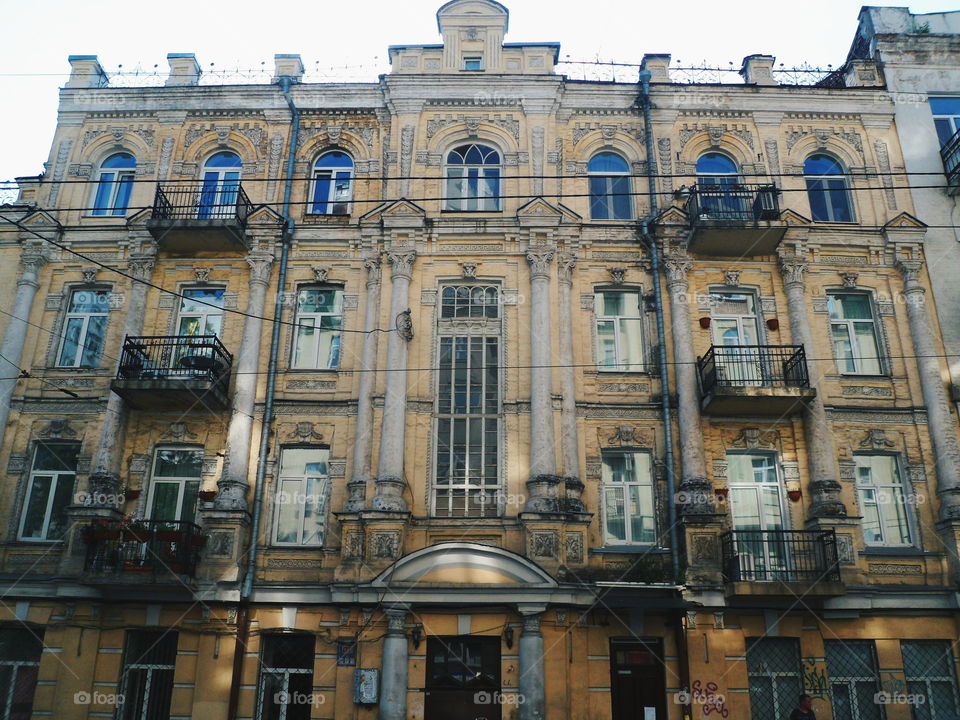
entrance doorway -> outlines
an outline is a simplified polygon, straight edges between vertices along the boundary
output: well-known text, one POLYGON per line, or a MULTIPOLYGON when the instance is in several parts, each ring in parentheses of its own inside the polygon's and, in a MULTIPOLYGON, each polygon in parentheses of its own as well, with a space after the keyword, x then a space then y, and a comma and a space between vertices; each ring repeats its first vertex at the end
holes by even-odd
POLYGON ((667 720, 665 699, 666 692, 662 642, 658 639, 642 640, 627 640, 611 639, 610 658, 611 670, 612 720, 667 720))
POLYGON ((501 664, 499 637, 454 636, 450 637, 432 637, 427 639, 427 654, 424 720, 500 720, 502 703, 500 670, 501 664))

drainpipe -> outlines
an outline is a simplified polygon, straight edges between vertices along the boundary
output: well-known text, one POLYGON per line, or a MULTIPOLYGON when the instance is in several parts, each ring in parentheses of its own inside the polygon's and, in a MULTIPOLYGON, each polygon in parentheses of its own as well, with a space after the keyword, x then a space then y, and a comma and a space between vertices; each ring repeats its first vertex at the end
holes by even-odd
POLYGON ((280 76, 277 81, 290 110, 292 127, 288 148, 288 156, 281 213, 285 221, 281 243, 281 251, 278 274, 277 297, 274 310, 264 409, 256 474, 251 526, 251 538, 246 571, 241 589, 237 620, 237 640, 228 708, 228 719, 233 720, 237 718, 240 685, 250 626, 249 608, 256 568, 259 529, 261 521, 267 460, 274 418, 273 413, 283 307, 283 303, 279 299, 285 288, 289 250, 296 222, 289 213, 295 164, 295 153, 299 134, 300 116, 290 93, 290 87, 294 80, 288 76, 280 76))

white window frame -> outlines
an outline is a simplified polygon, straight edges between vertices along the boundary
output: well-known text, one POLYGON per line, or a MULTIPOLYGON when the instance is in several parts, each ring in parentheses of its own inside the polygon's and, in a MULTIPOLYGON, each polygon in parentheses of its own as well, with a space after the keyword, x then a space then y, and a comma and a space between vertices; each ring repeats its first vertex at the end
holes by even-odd
POLYGON ((297 445, 282 447, 277 468, 273 530, 271 544, 284 547, 321 547, 325 545, 328 526, 329 499, 331 492, 331 483, 329 473, 329 447, 297 445), (306 450, 315 452, 323 457, 322 461, 327 467, 327 474, 314 476, 305 474, 283 475, 283 454, 288 451, 302 451, 306 450), (305 528, 305 518, 303 510, 307 496, 307 483, 310 478, 319 480, 319 491, 313 494, 316 499, 315 513, 323 519, 322 533, 317 542, 304 542, 305 528), (281 525, 281 511, 290 501, 299 507, 298 514, 296 540, 291 542, 279 540, 281 525), (299 481, 299 485, 294 497, 285 497, 284 481, 299 481))
MULTIPOLYGON (((18 539, 23 542, 42 543, 60 542, 63 538, 48 538, 49 528, 52 517, 54 501, 61 482, 68 482, 71 487, 71 504, 74 500, 73 491, 76 481, 76 467, 72 470, 48 470, 35 468, 37 457, 41 444, 39 441, 35 446, 31 466, 30 475, 25 494, 18 531, 18 539), (34 485, 39 477, 51 477, 44 514, 41 537, 24 537, 24 528, 34 485)), ((79 443, 64 443, 52 442, 43 444, 54 447, 70 445, 75 446, 79 451, 79 443)))
MULTIPOLYGON (((930 105, 931 113, 935 123, 935 129, 937 120, 946 120, 950 129, 948 140, 955 136, 957 132, 960 132, 960 112, 952 114, 939 114, 933 111, 932 105, 930 105)), ((955 99, 960 100, 956 95, 943 95, 941 96, 933 95, 928 98, 928 101, 944 99, 944 100, 955 99)), ((945 146, 946 143, 941 143, 941 146, 945 146)))
POLYGON ((110 290, 105 288, 71 288, 66 301, 66 314, 64 315, 60 339, 55 358, 55 367, 68 368, 93 367, 99 367, 106 339, 109 317, 110 290), (91 318, 100 317, 105 318, 103 336, 101 340, 101 345, 97 353, 96 363, 88 366, 82 364, 91 318), (103 312, 71 312, 70 308, 75 295, 80 293, 103 293, 103 302, 97 304, 103 304, 103 312), (72 319, 82 319, 81 331, 77 343, 77 354, 72 363, 61 363, 62 355, 66 345, 68 328, 72 319))
POLYGON ((469 72, 484 71, 483 58, 482 54, 465 54, 463 57, 463 64, 461 70, 469 72), (477 63, 477 67, 468 67, 469 64, 474 61, 477 63))
MULTIPOLYGON (((129 201, 132 197, 136 173, 136 158, 132 156, 132 165, 128 167, 106 168, 101 167, 98 171, 97 180, 94 186, 91 201, 91 207, 87 214, 97 217, 124 217, 129 210, 129 201), (130 196, 126 205, 121 208, 117 208, 117 202, 120 191, 127 183, 131 184, 130 196), (105 184, 110 184, 110 189, 106 204, 102 207, 97 207, 97 200, 100 193, 100 188, 105 184), (112 179, 104 179, 108 175, 112 175, 112 179)), ((111 155, 103 160, 103 163, 115 156, 111 155)), ((116 153, 120 154, 133 154, 129 153, 116 153)))
POLYGON ((862 516, 866 516, 866 507, 876 504, 879 523, 878 527, 882 538, 879 542, 868 539, 866 535, 866 527, 863 527, 864 544, 871 547, 915 547, 917 535, 913 526, 911 507, 906 497, 913 497, 913 492, 904 473, 899 453, 855 453, 854 457, 857 494, 862 516), (891 467, 900 479, 897 483, 893 477, 885 478, 869 483, 862 482, 859 458, 874 458, 877 457, 886 458, 892 461, 891 467), (881 511, 881 504, 892 501, 900 502, 907 542, 890 542, 886 520, 881 511), (869 503, 864 492, 869 489, 875 492, 876 499, 869 503))
MULTIPOLYGON (((456 342, 465 340, 469 344, 473 341, 494 338, 497 343, 496 414, 487 411, 485 399, 481 398, 481 412, 455 412, 455 401, 451 378, 451 398, 449 412, 441 412, 441 371, 436 372, 436 387, 432 436, 435 442, 432 463, 433 482, 430 497, 431 517, 455 518, 501 517, 504 507, 502 467, 503 449, 503 422, 504 348, 502 328, 502 289, 497 285, 489 283, 446 283, 440 286, 437 305, 438 323, 436 338, 438 365, 443 340, 451 341, 451 354, 456 352, 456 342), (439 485, 440 421, 450 421, 451 437, 455 431, 452 423, 458 420, 482 423, 480 453, 482 469, 488 449, 486 423, 495 419, 496 431, 496 461, 497 475, 495 484, 472 484, 469 478, 454 479, 439 485), (454 301, 454 306, 466 313, 444 318, 444 291, 454 289, 468 288, 473 292, 467 305, 454 301), (491 304, 488 299, 490 290, 495 292, 493 307, 497 309, 494 317, 487 317, 486 311, 474 315, 472 307, 489 308, 491 304), (455 514, 455 491, 463 491, 463 514, 455 514), (438 491, 447 491, 445 514, 440 516, 437 509, 442 506, 438 491), (480 505, 480 514, 470 514, 469 509, 480 505), (480 299, 481 303, 473 303, 474 298, 480 299)), ((451 467, 454 455, 452 442, 449 446, 451 467)), ((467 432, 466 450, 469 457, 471 446, 467 432)), ((481 353, 486 357, 486 343, 483 341, 481 353)), ((486 390, 486 379, 481 386, 486 390)))
POLYGON ((157 484, 178 484, 178 490, 176 512, 176 519, 168 522, 196 522, 196 516, 184 518, 184 502, 187 496, 186 485, 193 482, 197 483, 198 493, 202 486, 202 465, 200 474, 196 476, 161 476, 157 474, 157 465, 161 451, 175 451, 200 453, 202 463, 203 448, 196 446, 159 446, 154 449, 149 488, 148 499, 146 506, 148 519, 153 519, 156 490, 157 484))
MULTIPOLYGON (((354 171, 355 167, 351 156, 351 166, 333 167, 320 167, 315 162, 310 184, 308 210, 308 214, 324 216, 350 216, 352 209, 354 171), (321 212, 315 209, 317 203, 316 192, 319 180, 328 180, 329 186, 326 200, 327 212, 321 212), (346 173, 347 190, 345 198, 337 198, 338 189, 337 184, 340 179, 336 176, 346 173), (342 212, 335 211, 338 206, 344 207, 342 212)), ((323 158, 322 154, 317 163, 323 158)), ((334 152, 343 152, 336 149, 334 152)), ((344 155, 350 156, 344 151, 344 155)))
POLYGON ((657 495, 657 484, 652 452, 648 450, 624 448, 601 450, 601 472, 600 503, 602 511, 602 527, 605 546, 635 545, 653 547, 657 546, 658 530, 656 501, 657 495), (609 473, 608 458, 616 456, 621 457, 626 455, 645 456, 649 470, 649 484, 637 478, 628 482, 618 482, 608 481, 605 476, 609 473), (633 539, 630 506, 630 491, 631 487, 637 487, 642 504, 645 493, 650 504, 650 510, 652 518, 654 539, 650 541, 633 539), (624 531, 625 539, 612 537, 608 531, 607 490, 622 490, 621 501, 623 505, 624 531))
POLYGON ((886 375, 878 319, 872 298, 869 293, 855 292, 827 291, 828 304, 829 338, 838 371, 841 375, 849 376, 854 375, 861 375, 873 377, 886 375), (867 299, 870 309, 871 319, 839 319, 832 316, 829 309, 835 298, 840 298, 845 296, 859 296, 867 299), (862 368, 865 356, 860 346, 859 339, 855 332, 855 324, 871 324, 876 353, 877 373, 865 372, 862 368), (851 371, 844 368, 847 359, 838 357, 833 334, 835 326, 846 326, 847 338, 853 352, 853 361, 855 369, 851 371))
MULTIPOLYGON (((290 368, 297 370, 334 370, 339 368, 342 357, 343 344, 344 300, 344 288, 339 286, 305 285, 297 288, 295 319, 295 323, 290 361, 290 368), (301 324, 306 320, 311 321, 314 332, 321 332, 323 318, 335 317, 340 319, 340 325, 335 363, 321 364, 318 357, 314 357, 311 362, 298 362, 301 324), (312 291, 321 292, 332 292, 336 295, 335 306, 339 308, 339 312, 300 312, 300 293, 312 291)), ((319 344, 317 350, 318 355, 320 351, 319 344)))
POLYGON ((443 212, 498 212, 502 210, 501 196, 503 189, 503 154, 499 148, 480 142, 468 142, 448 149, 445 158, 443 212), (449 159, 450 155, 461 147, 469 148, 471 145, 486 149, 485 155, 492 151, 497 154, 500 163, 468 164, 450 164, 449 159), (488 195, 483 192, 487 186, 486 170, 497 170, 495 195, 488 195), (476 172, 477 191, 475 195, 469 192, 471 170, 476 172), (461 180, 461 192, 459 196, 454 196, 451 189, 455 180, 461 180), (478 207, 462 207, 472 203, 478 207), (453 203, 460 207, 452 207, 453 203))
POLYGON ((183 307, 186 298, 180 297, 178 305, 174 328, 177 337, 197 337, 212 334, 218 337, 222 337, 225 313, 226 288, 222 286, 188 286, 180 289, 181 295, 185 295, 191 291, 220 291, 222 305, 218 308, 208 304, 201 304, 198 312, 184 312, 183 307), (199 318, 201 331, 197 336, 180 335, 182 320, 188 318, 199 318), (220 332, 214 333, 208 333, 206 329, 209 317, 220 317, 220 332))
POLYGON ((644 372, 646 368, 646 339, 644 329, 643 298, 643 290, 638 287, 599 287, 594 289, 594 316, 595 350, 598 371, 613 373, 637 373, 644 372), (602 296, 605 293, 636 294, 638 301, 637 315, 608 315, 602 314, 602 296), (621 324, 622 320, 635 320, 639 326, 639 342, 638 355, 641 360, 637 363, 622 363, 623 355, 622 347, 624 340, 622 336, 621 324), (604 363, 604 359, 601 344, 600 326, 601 322, 612 322, 614 326, 615 364, 611 366, 604 363))

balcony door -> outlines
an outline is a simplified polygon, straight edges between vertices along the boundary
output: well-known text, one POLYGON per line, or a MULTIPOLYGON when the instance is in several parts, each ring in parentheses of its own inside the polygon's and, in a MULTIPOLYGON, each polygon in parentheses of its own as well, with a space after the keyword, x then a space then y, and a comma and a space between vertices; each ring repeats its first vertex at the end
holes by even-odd
POLYGON ((759 330, 755 296, 748 292, 715 292, 711 293, 711 324, 713 343, 716 347, 716 362, 719 381, 725 384, 759 386, 763 384, 764 376, 760 353, 755 348, 759 343, 759 330))
POLYGON ((700 199, 699 214, 702 219, 742 219, 748 216, 750 211, 750 195, 741 188, 742 181, 736 162, 721 153, 712 152, 702 155, 696 163, 697 184, 700 199))
POLYGON ((788 561, 789 555, 781 533, 785 527, 785 515, 775 455, 767 453, 750 454, 727 454, 729 495, 736 554, 743 579, 766 580, 785 579, 788 574, 788 561))
POLYGON ((151 482, 147 516, 150 520, 169 522, 191 522, 195 520, 197 499, 201 479, 203 452, 198 449, 180 448, 160 448, 156 452, 151 482))
POLYGON ((203 181, 198 202, 198 219, 223 219, 235 217, 238 193, 240 185, 241 163, 239 156, 231 152, 224 151, 213 154, 205 163, 203 181))

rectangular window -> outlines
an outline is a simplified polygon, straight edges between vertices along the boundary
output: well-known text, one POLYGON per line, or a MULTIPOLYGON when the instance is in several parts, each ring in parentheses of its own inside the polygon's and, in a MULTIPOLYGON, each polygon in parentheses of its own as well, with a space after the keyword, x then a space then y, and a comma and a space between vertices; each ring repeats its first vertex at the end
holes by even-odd
POLYGON ((315 639, 313 635, 298 634, 274 635, 265 634, 261 636, 260 667, 257 691, 257 720, 309 720, 314 703, 312 695, 315 651, 315 639))
POLYGON ((434 515, 442 517, 496 517, 499 513, 500 358, 499 289, 494 286, 445 287, 441 294, 441 316, 438 329, 439 361, 436 419, 437 446, 434 497, 434 515))
POLYGON ((610 544, 640 543, 651 544, 656 543, 655 498, 651 453, 646 452, 604 452, 602 458, 603 508, 605 535, 605 543, 610 544))
POLYGON ((643 351, 641 305, 641 293, 637 291, 603 290, 595 293, 595 308, 598 364, 600 370, 627 372, 638 372, 643 370, 643 351))
POLYGON ((794 638, 780 638, 762 637, 760 638, 747 638, 746 649, 750 694, 751 712, 752 718, 787 718, 795 707, 803 686, 801 682, 799 640, 794 638))
POLYGON ((198 449, 172 448, 165 448, 156 450, 156 455, 150 489, 149 516, 152 520, 172 522, 182 521, 191 523, 195 520, 197 500, 202 473, 203 451, 198 449))
POLYGON ((864 539, 867 545, 894 546, 911 545, 911 540, 906 505, 906 497, 912 497, 912 493, 905 493, 897 457, 893 455, 855 455, 857 485, 863 518, 864 539))
POLYGON ((43 646, 44 628, 5 627, 0 630, 0 689, 0 719, 5 720, 30 720, 43 646))
POLYGON ((222 332, 223 311, 225 290, 221 288, 186 288, 181 291, 182 296, 178 317, 178 336, 183 337, 212 336, 220 336, 222 332))
POLYGON ((109 309, 109 290, 75 290, 70 293, 64 325, 63 333, 56 363, 57 367, 97 367, 103 348, 109 309))
POLYGON ((882 706, 875 701, 876 694, 881 692, 874 642, 869 640, 864 641, 848 640, 825 640, 825 649, 827 672, 830 682, 830 699, 832 704, 834 720, 883 720, 882 706))
POLYGON ((292 367, 296 369, 334 369, 339 366, 340 356, 343 307, 343 293, 341 289, 329 287, 311 287, 302 289, 298 292, 294 349, 292 367))
POLYGON ((960 97, 930 97, 930 104, 936 129, 941 146, 946 146, 951 139, 960 129, 960 97))
POLYGON ((117 707, 116 720, 165 720, 169 719, 178 641, 178 633, 171 630, 129 630, 126 634, 124 655, 119 686, 124 702, 117 707))
POLYGON ((47 443, 40 441, 36 446, 20 530, 20 539, 30 541, 54 541, 62 539, 67 527, 67 508, 72 502, 76 475, 77 459, 80 447, 78 443, 47 443))
POLYGON ((282 450, 277 487, 274 544, 305 546, 322 546, 324 542, 327 508, 329 493, 328 448, 286 448, 282 450))
POLYGON ((828 308, 834 352, 839 371, 844 374, 882 375, 875 322, 870 297, 862 293, 845 293, 828 295, 828 308))
POLYGON ((350 215, 350 202, 352 198, 351 172, 349 168, 340 169, 332 168, 315 169, 313 181, 313 197, 309 212, 315 214, 350 215))
POLYGON ((482 56, 464 56, 463 61, 463 70, 468 71, 480 71, 483 69, 482 64, 482 56))
POLYGON ((960 715, 960 704, 952 642, 933 640, 925 641, 910 641, 902 640, 901 647, 908 696, 924 697, 925 701, 922 705, 912 705, 915 720, 953 720, 960 715))

